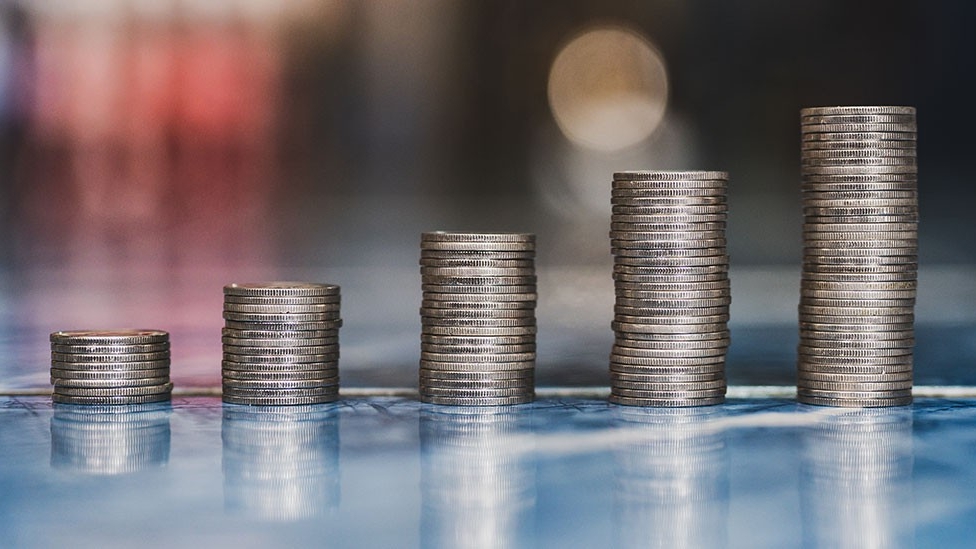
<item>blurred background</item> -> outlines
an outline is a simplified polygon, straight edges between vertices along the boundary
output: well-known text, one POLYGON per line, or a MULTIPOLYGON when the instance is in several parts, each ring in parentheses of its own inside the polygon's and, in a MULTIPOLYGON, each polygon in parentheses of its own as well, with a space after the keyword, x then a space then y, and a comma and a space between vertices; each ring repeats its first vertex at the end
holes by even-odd
POLYGON ((733 340, 728 369, 731 383, 793 384, 800 261, 799 108, 839 104, 912 105, 918 107, 921 220, 916 380, 920 383, 976 383, 976 234, 974 230, 976 122, 972 106, 976 79, 976 3, 894 0, 875 6, 832 0, 672 1, 365 0, 0 0, 0 389, 48 387, 48 332, 75 328, 154 327, 173 333, 173 378, 179 387, 217 386, 220 374, 221 287, 229 282, 293 279, 338 283, 343 286, 342 375, 345 386, 414 386, 419 348, 419 233, 428 230, 523 231, 538 233, 540 385, 605 385, 613 300, 608 236, 610 174, 623 169, 704 169, 729 171, 733 340))

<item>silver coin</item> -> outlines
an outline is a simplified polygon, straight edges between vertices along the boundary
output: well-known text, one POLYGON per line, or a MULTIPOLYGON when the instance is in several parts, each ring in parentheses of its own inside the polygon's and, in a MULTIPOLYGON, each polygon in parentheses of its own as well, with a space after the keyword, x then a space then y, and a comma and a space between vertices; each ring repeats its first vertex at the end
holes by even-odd
MULTIPOLYGON (((631 255, 635 247, 624 253, 640 258, 639 266, 649 269, 655 269, 659 270, 669 268, 679 269, 693 267, 717 267, 727 269, 729 259, 727 254, 721 254, 702 256, 663 256, 660 250, 637 249, 637 250, 651 253, 638 256, 631 255)), ((611 253, 620 254, 621 249, 613 248, 611 253)), ((627 265, 628 262, 617 262, 617 266, 627 265)), ((701 269, 697 272, 690 272, 687 274, 701 274, 701 269)))
POLYGON ((426 335, 434 335, 458 337, 499 337, 535 335, 537 332, 537 326, 526 326, 504 327, 500 328, 492 327, 440 326, 422 325, 422 333, 426 335))
POLYGON ((90 388, 94 389, 105 388, 105 389, 134 387, 159 386, 169 383, 169 375, 154 377, 140 378, 96 379, 87 379, 67 378, 55 377, 52 373, 51 382, 54 387, 56 392, 61 392, 59 388, 63 387, 70 388, 90 388))
POLYGON ((831 374, 876 375, 887 374, 910 373, 913 371, 913 365, 910 361, 899 364, 873 364, 855 363, 851 364, 847 363, 821 364, 812 363, 801 360, 798 365, 798 369, 806 375, 810 373, 831 374))
POLYGON ((915 303, 915 297, 899 299, 889 298, 873 299, 869 299, 865 296, 858 296, 858 298, 850 299, 832 299, 820 297, 804 297, 801 302, 807 306, 830 307, 855 308, 876 308, 899 307, 912 307, 915 303), (864 299, 859 299, 859 297, 864 297, 864 299))
POLYGON ((664 324, 654 324, 623 322, 615 320, 611 322, 611 327, 615 332, 632 333, 676 334, 718 332, 723 332, 727 330, 727 322, 725 321, 703 324, 676 324, 672 325, 664 324))
POLYGON ((817 390, 839 392, 856 392, 897 391, 911 390, 913 384, 912 380, 896 381, 884 381, 848 382, 833 380, 826 381, 803 379, 800 385, 805 393, 810 390, 817 390))
POLYGON ((461 397, 430 395, 421 394, 420 399, 422 403, 430 404, 456 406, 495 406, 514 405, 531 403, 534 399, 534 393, 521 395, 512 397, 496 397, 488 398, 466 397, 461 397))
POLYGON ((225 303, 223 309, 224 312, 251 314, 276 315, 307 314, 324 314, 326 319, 337 318, 341 306, 337 303, 333 304, 287 305, 263 305, 245 304, 225 303))
POLYGON ((635 398, 662 399, 667 399, 672 398, 677 399, 700 398, 706 398, 724 396, 727 388, 723 385, 717 388, 697 390, 682 389, 657 391, 653 390, 642 390, 617 387, 611 387, 611 395, 635 398))
POLYGON ((914 330, 908 329, 909 330, 891 331, 845 332, 832 332, 813 330, 800 330, 800 337, 808 342, 820 340, 825 341, 852 342, 880 342, 903 341, 914 341, 914 330))
POLYGON ((831 114, 821 114, 801 115, 801 125, 820 124, 914 124, 916 119, 914 113, 905 113, 901 114, 887 113, 856 114, 844 113, 833 113, 831 114))
POLYGON ((615 298, 617 303, 627 305, 636 305, 646 300, 663 299, 704 299, 727 298, 731 296, 730 284, 727 279, 723 281, 716 281, 696 284, 692 283, 666 283, 646 284, 647 289, 642 291, 621 289, 615 289, 615 298))
POLYGON ((223 344, 223 352, 226 354, 231 354, 239 356, 294 356, 317 355, 326 355, 340 352, 338 344, 318 346, 284 347, 258 347, 249 345, 239 346, 223 344))
MULTIPOLYGON (((623 321, 633 321, 627 317, 632 317, 634 322, 638 319, 657 319, 661 317, 692 317, 697 318, 706 317, 717 317, 729 314, 729 307, 726 305, 711 307, 676 307, 672 308, 652 307, 631 307, 615 305, 613 310, 617 319, 623 321)), ((716 318, 714 321, 720 321, 720 319, 716 318)))
POLYGON ((862 201, 907 200, 917 200, 918 196, 917 190, 869 190, 851 191, 841 190, 819 189, 814 186, 806 185, 802 192, 802 196, 803 200, 839 200, 862 201))
POLYGON ((818 169, 829 167, 870 167, 870 168, 891 166, 910 167, 917 166, 917 158, 913 155, 908 155, 904 156, 885 156, 863 157, 828 158, 812 158, 804 157, 801 161, 801 173, 822 173, 818 169))
POLYGON ((802 172, 805 180, 808 180, 807 176, 834 175, 852 175, 875 174, 917 174, 918 169, 916 165, 887 165, 865 166, 812 166, 806 165, 802 167, 802 172))
POLYGON ((124 345, 86 345, 64 344, 51 344, 51 348, 52 352, 64 354, 87 354, 94 355, 98 354, 117 355, 124 355, 150 353, 166 351, 170 350, 170 344, 166 342, 165 343, 124 345))
POLYGON ((224 345, 257 349, 287 348, 308 347, 320 347, 324 346, 337 345, 339 341, 338 337, 316 338, 239 338, 224 336, 220 339, 224 345))
MULTIPOLYGON (((331 331, 331 335, 335 335, 334 331, 339 329, 343 325, 343 320, 323 321, 295 322, 256 322, 225 320, 225 329, 238 330, 242 333, 250 332, 254 333, 291 332, 306 332, 311 336, 322 332, 331 331)), ((293 335, 289 334, 284 338, 293 335)))
POLYGON ((142 370, 164 368, 170 368, 170 360, 168 359, 134 362, 82 362, 51 360, 51 367, 55 369, 71 370, 76 371, 89 371, 93 372, 100 371, 104 372, 142 370))
POLYGON ((618 257, 614 259, 613 272, 620 275, 637 274, 653 276, 668 275, 674 276, 674 280, 650 281, 658 283, 695 282, 692 278, 683 278, 703 275, 720 274, 725 281, 729 267, 727 261, 718 256, 712 257, 712 262, 700 265, 661 265, 654 258, 644 257, 628 257, 618 257))
POLYGON ((911 381, 913 377, 911 371, 904 372, 877 374, 840 374, 832 373, 828 374, 816 372, 812 372, 800 371, 798 374, 799 378, 803 383, 814 382, 866 383, 883 383, 911 381))
POLYGON ((421 380, 432 381, 436 380, 443 381, 458 381, 483 382, 487 383, 499 381, 514 380, 524 380, 527 382, 534 379, 534 368, 526 368, 514 370, 490 371, 463 371, 431 370, 424 368, 420 368, 419 375, 421 380))
POLYGON ((801 125, 801 130, 802 134, 819 133, 823 134, 840 133, 873 133, 878 132, 899 134, 904 133, 914 134, 917 130, 917 125, 912 122, 907 122, 903 123, 837 123, 815 124, 805 124, 801 125))
POLYGON ((301 397, 263 397, 259 398, 251 397, 240 397, 228 395, 223 395, 222 399, 224 403, 257 406, 292 406, 321 404, 333 402, 339 399, 338 393, 330 394, 301 397))
POLYGON ((699 358, 715 356, 723 356, 727 353, 725 348, 683 349, 661 349, 645 348, 623 347, 614 344, 612 351, 614 357, 622 357, 659 358, 699 358))
POLYGON ((867 316, 872 317, 892 317, 892 322, 881 321, 877 322, 884 324, 909 321, 914 313, 914 307, 910 306, 896 307, 842 307, 807 305, 802 303, 798 308, 800 314, 810 316, 834 318, 839 317, 867 316))
POLYGON ((619 314, 614 314, 614 321, 625 326, 648 325, 656 327, 664 325, 710 325, 720 323, 726 323, 729 319, 729 313, 723 313, 721 314, 712 314, 696 315, 692 314, 672 315, 642 315, 638 316, 619 314))
POLYGON ((224 295, 223 304, 254 305, 274 306, 295 305, 337 305, 341 303, 341 296, 337 293, 336 295, 293 297, 265 296, 246 296, 224 295))
POLYGON ((615 383, 620 381, 627 382, 635 382, 652 383, 656 382, 675 383, 687 383, 691 384, 699 382, 721 381, 724 382, 724 370, 714 372, 690 374, 638 374, 632 373, 610 372, 611 379, 611 383, 615 383))
POLYGON ((171 353, 167 350, 148 353, 114 354, 110 354, 96 353, 92 354, 76 353, 62 353, 52 352, 51 357, 52 361, 61 362, 69 362, 81 364, 100 363, 124 363, 153 361, 169 359, 171 353))
POLYGON ((224 383, 238 381, 270 382, 285 381, 301 381, 314 380, 319 381, 325 379, 331 380, 338 378, 338 370, 335 368, 325 368, 305 371, 246 371, 230 370, 224 369, 222 372, 222 379, 224 383))
POLYGON ((485 258, 452 257, 446 258, 429 258, 421 257, 419 263, 422 267, 437 268, 500 269, 519 268, 519 269, 534 268, 535 262, 533 259, 511 259, 505 260, 485 258))
POLYGON ((834 257, 908 257, 917 258, 918 250, 916 245, 910 241, 894 242, 877 242, 878 247, 870 248, 853 246, 872 244, 860 242, 848 242, 838 246, 828 242, 814 242, 809 240, 803 249, 804 258, 808 258, 834 257), (887 243, 892 246, 882 246, 887 243))
POLYGON ((856 358, 862 358, 869 359, 885 357, 895 357, 910 356, 913 352, 912 347, 900 347, 888 346, 872 348, 852 348, 848 346, 831 346, 821 347, 804 345, 802 341, 798 348, 798 353, 805 359, 809 357, 856 358))
POLYGON ((455 286, 513 286, 536 285, 537 277, 533 275, 525 276, 452 276, 430 275, 422 275, 421 280, 423 284, 433 284, 455 286))
POLYGON ((164 343, 169 341, 169 333, 161 330, 137 329, 130 330, 85 330, 57 331, 50 334, 50 342, 54 344, 77 345, 127 345, 164 343))
POLYGON ((801 154, 802 158, 806 160, 821 160, 874 158, 897 157, 902 158, 915 157, 916 153, 915 149, 911 147, 883 148, 845 148, 815 149, 813 150, 804 148, 801 154))
POLYGON ((421 334, 421 343, 424 345, 445 345, 476 346, 519 345, 534 344, 536 340, 535 335, 517 336, 485 337, 463 337, 441 336, 421 334))
POLYGON ((444 371, 474 371, 478 372, 501 371, 534 369, 535 365, 534 359, 526 360, 515 362, 472 362, 462 359, 458 361, 452 362, 445 362, 421 359, 420 364, 420 369, 444 371))
POLYGON ((892 398, 898 398, 911 396, 911 388, 903 389, 882 390, 870 391, 851 391, 829 390, 816 389, 804 387, 797 387, 798 395, 820 397, 818 398, 853 399, 892 398))
POLYGON ((288 339, 297 340, 325 339, 338 337, 338 328, 318 330, 272 330, 263 328, 259 329, 252 328, 240 329, 224 327, 221 331, 222 337, 226 337, 238 339, 253 340, 265 339, 270 340, 288 339))
POLYGON ((620 355, 615 353, 611 353, 610 358, 610 363, 615 366, 626 365, 632 366, 661 367, 686 367, 703 366, 709 364, 724 364, 725 360, 724 354, 720 354, 706 357, 636 357, 620 355))
POLYGON ((669 198, 688 199, 700 197, 724 197, 727 184, 726 185, 699 187, 648 186, 632 188, 625 188, 612 185, 611 192, 611 197, 628 198, 669 198))
MULTIPOLYGON (((611 225, 610 235, 622 235, 621 240, 634 240, 626 235, 643 235, 639 238, 652 241, 664 243, 663 246, 679 247, 681 243, 724 239, 726 234, 724 228, 709 230, 698 229, 685 231, 668 231, 659 229, 659 224, 648 223, 620 222, 613 221, 611 225)), ((721 245, 725 245, 724 241, 721 245)))
POLYGON ((915 344, 912 331, 882 332, 871 333, 878 337, 847 337, 836 332, 820 332, 803 330, 800 335, 802 344, 815 347, 835 347, 866 348, 882 348, 911 347, 915 344), (890 334, 902 334, 907 333, 911 335, 896 337, 890 334))
POLYGON ((885 242, 897 244, 904 242, 913 246, 917 245, 917 231, 897 231, 887 232, 883 231, 869 232, 822 232, 804 231, 803 236, 806 241, 817 242, 821 245, 856 247, 865 247, 874 242, 885 242))
POLYGON ((645 365, 616 363, 611 361, 609 367, 611 376, 619 374, 650 375, 724 375, 725 370, 725 366, 724 362, 711 364, 687 365, 675 366, 649 366, 645 365))
POLYGON ((303 372, 312 371, 325 372, 337 369, 337 360, 316 362, 283 363, 265 362, 257 363, 253 362, 245 363, 223 360, 221 364, 223 375, 227 377, 236 377, 228 372, 275 372, 279 373, 294 372, 303 372))
POLYGON ((907 406, 912 404, 913 400, 911 396, 891 398, 860 399, 848 398, 841 399, 827 398, 805 395, 798 395, 797 400, 801 403, 810 405, 825 406, 850 407, 880 407, 907 406))
POLYGON ((659 332, 641 333, 636 333, 624 331, 615 331, 615 339, 639 342, 685 342, 729 339, 730 333, 726 327, 721 330, 687 333, 663 333, 659 332))
POLYGON ((530 393, 534 391, 534 383, 530 377, 526 379, 514 379, 483 381, 455 380, 421 379, 419 385, 420 392, 426 394, 439 394, 451 396, 516 396, 520 394, 530 393), (490 393, 471 394, 479 391, 490 391, 490 393))
POLYGON ((648 206, 670 207, 699 206, 705 206, 722 205, 727 204, 727 197, 723 194, 699 196, 670 196, 666 197, 654 196, 648 196, 639 194, 619 195, 617 191, 612 191, 611 200, 611 205, 648 206))
POLYGON ((315 313, 293 313, 281 314, 259 313, 243 313, 224 310, 222 315, 225 320, 240 322, 247 322, 260 324, 281 323, 292 323, 296 324, 309 322, 322 323, 326 323, 341 322, 339 315, 339 311, 315 313))
POLYGON ((644 226, 647 232, 657 232, 673 234, 679 234, 715 231, 724 231, 727 225, 724 221, 697 223, 692 222, 678 223, 663 223, 656 221, 655 217, 648 218, 647 216, 622 214, 611 214, 611 223, 621 224, 627 226, 644 226))
POLYGON ((338 385, 297 389, 261 388, 253 388, 255 389, 230 387, 222 385, 222 396, 258 398, 308 397, 332 394, 338 393, 338 385))
POLYGON ((421 243, 422 250, 437 251, 481 251, 504 252, 508 251, 515 252, 534 252, 535 248, 535 241, 517 242, 466 242, 460 241, 456 242, 444 241, 426 241, 421 243))
POLYGON ((686 297, 673 299, 669 299, 668 294, 657 293, 657 299, 631 299, 619 297, 615 298, 615 306, 632 309, 677 308, 709 308, 727 306, 731 303, 730 291, 725 291, 725 295, 716 297, 694 299, 686 297))
POLYGON ((881 266, 888 265, 901 267, 903 271, 917 270, 917 257, 913 255, 895 256, 858 257, 836 256, 827 256, 823 255, 815 256, 804 256, 804 269, 809 271, 808 266, 820 270, 824 266, 836 265, 841 266, 881 266))
POLYGON ((634 381, 617 379, 612 382, 611 386, 614 393, 623 396, 636 396, 634 395, 629 395, 623 392, 638 391, 652 393, 665 393, 674 392, 685 393, 691 391, 712 391, 718 389, 726 389, 726 383, 725 379, 689 382, 647 381, 634 381))
POLYGON ((917 144, 915 140, 839 140, 835 141, 827 140, 804 140, 801 145, 801 154, 806 154, 807 152, 825 150, 862 150, 881 151, 906 150, 914 152, 917 148, 917 144))
POLYGON ((649 200, 644 202, 630 201, 612 205, 612 213, 623 214, 677 216, 688 215, 697 216, 724 213, 728 213, 728 204, 723 202, 711 204, 680 203, 676 205, 670 205, 659 200, 649 200))
POLYGON ((426 249, 422 247, 420 251, 420 255, 421 259, 430 259, 434 260, 443 259, 494 260, 526 260, 533 261, 535 257, 535 253, 534 249, 518 251, 508 250, 435 250, 426 249))
POLYGON ((611 221, 618 221, 625 216, 633 222, 660 224, 684 224, 693 223, 698 224, 723 222, 727 221, 728 214, 726 212, 698 214, 682 213, 665 214, 642 207, 621 206, 617 205, 611 207, 612 215, 617 218, 611 221))
POLYGON ((423 299, 421 305, 421 310, 434 310, 438 309, 457 310, 475 310, 492 311, 515 310, 531 311, 535 309, 537 303, 533 300, 507 301, 496 301, 492 300, 478 301, 447 301, 435 299, 423 299))
POLYGON ((421 233, 421 243, 436 242, 484 243, 508 243, 512 242, 516 243, 535 242, 536 236, 531 233, 480 233, 437 231, 432 231, 421 233))
POLYGON ((485 354, 534 353, 536 349, 535 343, 510 345, 482 345, 478 346, 460 345, 442 345, 421 342, 421 351, 430 353, 467 354, 485 354))
POLYGON ((223 352, 223 360, 226 362, 231 362, 239 364, 288 364, 311 363, 323 363, 338 360, 339 356, 339 352, 334 352, 315 354, 290 355, 270 354, 266 355, 248 354, 239 354, 228 352, 223 352))
POLYGON ((894 115, 916 115, 916 108, 909 106, 821 106, 819 107, 805 107, 800 110, 801 116, 838 115, 869 115, 874 114, 883 115, 887 114, 894 115))
POLYGON ((103 370, 97 371, 51 368, 50 373, 51 377, 55 379, 68 380, 88 380, 101 381, 134 380, 155 378, 162 377, 168 377, 170 373, 170 367, 159 368, 140 370, 103 370))
POLYGON ((637 340, 619 336, 615 338, 614 345, 614 349, 621 348, 646 349, 669 350, 715 349, 726 349, 730 343, 730 338, 683 341, 672 341, 637 340))
POLYGON ((849 207, 804 207, 803 210, 804 215, 811 216, 887 216, 911 214, 917 214, 918 211, 917 206, 896 206, 884 205, 886 206, 870 207, 859 206, 849 207))
POLYGON ((917 280, 917 263, 893 262, 879 262, 862 261, 857 264, 834 264, 818 261, 812 263, 808 262, 803 264, 802 278, 812 280, 822 280, 821 275, 844 275, 855 276, 852 280, 879 281, 884 281, 887 276, 889 281, 900 280, 917 280))
POLYGON ((424 326, 437 327, 460 327, 483 328, 503 328, 526 327, 534 327, 536 323, 535 315, 518 318, 448 318, 428 316, 421 316, 421 321, 424 326))
POLYGON ((908 330, 914 328, 914 321, 909 321, 896 323, 882 324, 873 322, 873 317, 857 317, 856 322, 840 323, 812 321, 800 317, 800 330, 812 330, 824 332, 865 332, 898 331, 908 330))
POLYGON ((534 387, 497 388, 487 389, 474 388, 472 389, 464 389, 456 387, 442 387, 426 385, 420 388, 422 395, 429 396, 443 396, 461 398, 500 398, 517 397, 534 393, 534 387))
POLYGON ((223 290, 225 295, 229 295, 245 297, 305 297, 338 295, 340 291, 340 286, 332 284, 283 281, 250 283, 235 283, 224 286, 223 290))
POLYGON ((720 171, 674 171, 652 170, 626 170, 612 173, 614 181, 645 181, 680 182, 691 181, 695 182, 704 181, 726 181, 728 178, 728 172, 720 171))
POLYGON ((535 317, 535 308, 517 309, 483 309, 455 308, 427 308, 423 307, 419 309, 420 315, 424 318, 447 319, 481 319, 492 320, 515 319, 530 319, 535 317))
POLYGON ((52 402, 60 404, 95 405, 120 406, 169 401, 171 398, 171 393, 167 392, 162 393, 136 396, 113 396, 109 397, 99 396, 90 397, 66 395, 56 393, 52 394, 52 402))
POLYGON ((423 301, 422 306, 439 307, 454 306, 454 304, 477 308, 482 306, 488 308, 497 307, 501 308, 510 307, 514 308, 529 307, 534 307, 537 300, 537 293, 493 294, 453 293, 423 292, 423 301))
POLYGON ((498 352, 478 353, 450 352, 433 352, 421 350, 420 357, 424 363, 435 362, 461 362, 470 364, 493 363, 508 363, 534 361, 537 354, 533 351, 529 351, 505 353, 498 352))
POLYGON ((141 387, 120 387, 100 388, 55 386, 55 393, 62 396, 83 397, 126 397, 141 396, 165 393, 169 393, 173 387, 173 383, 163 383, 163 384, 141 387))
POLYGON ((506 295, 511 296, 515 295, 530 296, 536 296, 536 284, 532 284, 511 286, 495 285, 477 284, 472 285, 468 284, 422 284, 422 290, 426 299, 432 299, 438 296, 434 294, 460 294, 476 296, 479 295, 506 295))
POLYGON ((816 366, 895 366, 899 365, 903 366, 913 364, 913 357, 910 353, 896 356, 872 356, 850 357, 839 357, 819 356, 807 354, 800 354, 800 362, 805 365, 816 366))
POLYGON ((608 401, 613 404, 631 406, 662 407, 684 407, 709 406, 721 404, 725 402, 725 395, 705 398, 671 398, 667 399, 647 398, 628 397, 612 394, 608 397, 608 401))
POLYGON ((633 292, 642 295, 652 292, 656 292, 655 288, 662 284, 686 284, 698 282, 706 283, 713 282, 720 282, 724 283, 728 281, 728 276, 726 272, 720 272, 698 275, 678 275, 666 273, 652 276, 642 275, 640 281, 636 282, 630 282, 618 280, 614 280, 614 292, 621 296, 623 292, 633 292))
POLYGON ((339 379, 336 375, 335 377, 315 379, 279 379, 271 380, 267 379, 253 380, 245 380, 226 377, 222 378, 222 387, 225 389, 255 389, 269 391, 292 390, 323 388, 330 388, 339 384, 339 379))
POLYGON ((421 275, 427 276, 458 277, 512 277, 535 276, 535 267, 507 268, 475 267, 438 267, 422 266, 420 269, 421 275))

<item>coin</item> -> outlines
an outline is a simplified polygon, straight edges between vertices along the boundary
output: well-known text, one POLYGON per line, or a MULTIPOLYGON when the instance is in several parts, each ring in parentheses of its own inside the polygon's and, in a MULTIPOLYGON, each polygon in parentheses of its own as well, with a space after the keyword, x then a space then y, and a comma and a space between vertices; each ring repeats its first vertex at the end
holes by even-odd
POLYGON ((244 397, 224 394, 222 397, 223 402, 230 404, 235 404, 257 406, 291 406, 321 404, 333 402, 339 399, 338 393, 309 396, 269 397, 244 397))
POLYGON ((316 313, 328 315, 326 318, 335 318, 340 309, 340 303, 324 304, 304 304, 264 305, 248 304, 224 303, 224 312, 266 314, 284 315, 299 314, 314 314, 316 313))
POLYGON ((530 368, 525 368, 513 370, 489 371, 461 371, 439 370, 431 370, 424 368, 420 368, 420 380, 432 381, 436 380, 443 381, 457 381, 488 382, 496 380, 523 380, 527 378, 534 378, 534 369, 530 368))
POLYGON ((278 347, 258 347, 247 344, 242 346, 230 345, 225 343, 223 346, 224 353, 236 355, 265 356, 295 356, 318 355, 327 355, 339 352, 339 345, 336 343, 330 345, 312 346, 278 347))
POLYGON ((613 404, 633 406, 677 407, 708 406, 721 404, 725 402, 725 395, 720 396, 697 398, 647 398, 629 397, 615 394, 611 394, 608 400, 613 404))
POLYGON ((83 397, 91 398, 100 397, 125 397, 142 396, 163 393, 168 393, 172 390, 173 384, 168 382, 163 384, 140 387, 131 386, 121 387, 105 387, 101 388, 83 387, 72 387, 56 385, 55 390, 55 394, 62 396, 83 397))
POLYGON ((169 377, 168 372, 164 375, 155 377, 131 378, 93 379, 63 378, 52 374, 51 382, 56 392, 62 392, 58 389, 62 387, 77 388, 118 388, 133 387, 156 386, 163 385, 169 382, 169 377))
POLYGON ((121 380, 138 380, 162 377, 168 377, 170 372, 170 367, 163 367, 154 369, 136 370, 125 369, 119 370, 102 370, 94 371, 86 370, 77 370, 54 368, 50 370, 51 377, 55 379, 66 380, 120 381, 121 380))
POLYGON ((240 389, 257 389, 277 391, 282 390, 302 389, 319 388, 337 386, 339 382, 338 377, 303 379, 266 379, 252 380, 224 377, 222 381, 223 388, 240 389))
POLYGON ((86 330, 58 331, 50 334, 50 342, 56 344, 101 345, 124 345, 165 343, 169 341, 169 333, 161 330, 148 330, 138 329, 136 330, 86 330))
POLYGON ((531 359, 515 362, 471 362, 464 360, 463 359, 452 362, 445 362, 421 359, 420 364, 420 368, 429 370, 448 371, 467 371, 490 372, 517 370, 533 369, 535 365, 535 360, 531 359))
POLYGON ((51 347, 52 352, 68 354, 119 354, 152 353, 170 350, 169 342, 164 343, 146 344, 116 345, 93 345, 71 344, 52 344, 51 347))
POLYGON ((911 396, 884 398, 857 399, 848 397, 842 398, 821 397, 803 394, 798 394, 797 400, 804 404, 823 406, 862 407, 876 407, 907 406, 912 404, 913 400, 911 396))
POLYGON ((224 294, 245 297, 298 297, 327 296, 338 295, 340 291, 339 285, 301 282, 264 282, 262 283, 235 283, 224 286, 224 294))
POLYGON ((120 405, 129 405, 168 401, 171 399, 171 393, 167 392, 133 396, 75 396, 56 393, 52 394, 52 402, 62 404, 99 405, 113 406, 120 405))
POLYGON ((421 394, 420 399, 423 403, 456 406, 495 406, 525 404, 534 401, 534 392, 532 393, 508 397, 459 397, 421 394))

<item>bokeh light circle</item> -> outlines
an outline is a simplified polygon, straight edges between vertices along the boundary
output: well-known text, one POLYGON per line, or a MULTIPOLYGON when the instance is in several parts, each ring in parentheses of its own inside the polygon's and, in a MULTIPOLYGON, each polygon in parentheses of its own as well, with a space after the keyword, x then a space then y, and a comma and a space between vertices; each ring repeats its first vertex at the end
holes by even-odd
POLYGON ((549 104, 556 122, 563 134, 577 145, 601 151, 615 151, 635 145, 651 135, 663 119, 668 101, 668 77, 663 57, 648 39, 634 30, 622 27, 602 26, 588 29, 572 38, 558 53, 551 67, 548 82, 549 104))

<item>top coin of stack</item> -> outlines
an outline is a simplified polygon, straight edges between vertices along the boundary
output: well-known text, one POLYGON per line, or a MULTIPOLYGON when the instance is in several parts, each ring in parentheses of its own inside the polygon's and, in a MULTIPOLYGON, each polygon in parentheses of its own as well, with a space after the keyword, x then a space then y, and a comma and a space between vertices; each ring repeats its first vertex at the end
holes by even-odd
POLYGON ((421 238, 421 267, 423 300, 420 311, 422 323, 420 374, 421 401, 437 404, 483 406, 527 403, 533 401, 536 321, 535 235, 529 234, 491 234, 427 232, 421 238))
POLYGON ((801 111, 804 260, 799 310, 800 336, 798 371, 798 400, 810 404, 859 407, 905 405, 911 403, 914 311, 917 277, 917 214, 916 111, 911 107, 863 106, 805 108, 801 111))
POLYGON ((171 399, 170 366, 170 345, 168 332, 157 330, 108 330, 100 331, 80 330, 55 332, 50 335, 51 349, 51 381, 54 386, 52 400, 56 403, 106 405, 126 405, 165 401, 171 399))
POLYGON ((287 405, 316 404, 334 401, 338 398, 338 362, 339 354, 338 331, 342 323, 340 316, 340 289, 337 285, 299 282, 273 282, 269 283, 232 284, 224 286, 224 312, 225 326, 222 332, 223 352, 223 400, 229 403, 259 405, 287 405))
POLYGON ((728 328, 730 295, 725 234, 727 172, 628 171, 615 173, 612 188, 611 248, 614 258, 613 276, 616 296, 613 326, 615 341, 610 358, 611 401, 618 404, 652 406, 696 406, 722 403, 726 392, 725 356, 729 342, 728 328))

